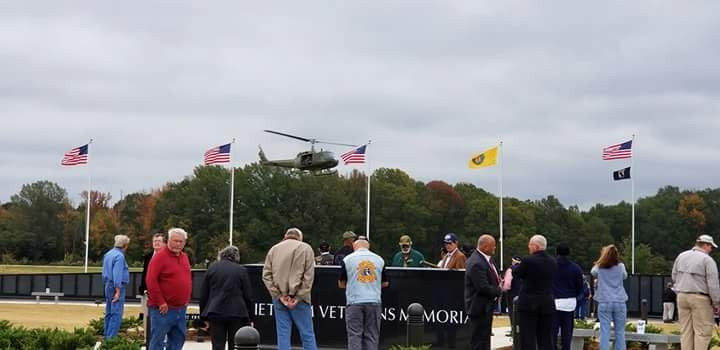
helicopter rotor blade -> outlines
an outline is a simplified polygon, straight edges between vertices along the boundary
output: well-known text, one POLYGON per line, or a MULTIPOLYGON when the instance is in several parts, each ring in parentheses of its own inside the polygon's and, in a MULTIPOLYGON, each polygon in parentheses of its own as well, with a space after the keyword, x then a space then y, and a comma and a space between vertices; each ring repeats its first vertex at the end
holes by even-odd
POLYGON ((275 131, 271 130, 263 130, 266 132, 283 136, 296 139, 307 142, 312 142, 312 140, 310 139, 297 136, 280 132, 275 131))
POLYGON ((341 143, 332 142, 326 141, 316 140, 315 143, 324 144, 337 145, 341 146, 358 147, 358 145, 341 143))

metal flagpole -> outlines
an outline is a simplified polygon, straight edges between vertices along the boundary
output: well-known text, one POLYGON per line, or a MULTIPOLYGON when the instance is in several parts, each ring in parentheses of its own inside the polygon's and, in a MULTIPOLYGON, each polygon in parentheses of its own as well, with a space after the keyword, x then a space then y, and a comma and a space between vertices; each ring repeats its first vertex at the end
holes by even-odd
POLYGON ((502 159, 503 152, 502 151, 502 146, 503 142, 501 140, 498 147, 499 173, 499 224, 500 258, 500 270, 504 269, 503 260, 504 256, 503 238, 503 197, 502 174, 502 168, 503 164, 502 159))
MULTIPOLYGON (((230 204, 229 227, 229 244, 232 245, 233 243, 233 219, 234 197, 234 167, 232 163, 232 157, 230 157, 231 176, 230 193, 230 204)), ((232 139, 231 146, 235 143, 235 138, 232 139)), ((232 153, 232 146, 229 152, 232 153)))
MULTIPOLYGON (((88 271, 89 239, 90 221, 91 190, 91 181, 90 164, 89 160, 87 164, 88 174, 88 189, 87 193, 86 216, 85 244, 85 247, 84 272, 87 273, 88 271)), ((89 157, 89 147, 93 140, 92 138, 88 143, 88 159, 89 157)))
MULTIPOLYGON (((635 201, 634 180, 636 173, 634 165, 635 154, 631 156, 631 174, 631 197, 632 209, 631 240, 632 250, 631 273, 635 275, 635 201)), ((635 152, 635 135, 633 133, 631 143, 632 153, 636 153, 635 152)))
MULTIPOLYGON (((367 177, 367 192, 366 215, 366 235, 369 242, 370 239, 370 185, 372 174, 372 170, 368 161, 366 161, 366 171, 368 172, 367 177)), ((372 140, 368 140, 365 151, 366 159, 367 160, 367 156, 368 148, 372 140)))

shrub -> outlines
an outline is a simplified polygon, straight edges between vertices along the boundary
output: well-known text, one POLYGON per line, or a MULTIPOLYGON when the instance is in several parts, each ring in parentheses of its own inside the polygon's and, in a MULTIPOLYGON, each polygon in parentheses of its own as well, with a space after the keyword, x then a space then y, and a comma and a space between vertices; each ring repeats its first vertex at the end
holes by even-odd
MULTIPOLYGON (((646 323, 645 329, 645 333, 648 334, 658 334, 662 333, 662 328, 653 325, 648 323, 646 323)), ((628 322, 625 328, 626 332, 637 332, 637 327, 635 323, 633 322, 628 322)))
MULTIPOLYGON (((144 323, 136 317, 132 316, 127 318, 123 318, 121 323, 119 333, 126 333, 128 329, 141 326, 144 323)), ((90 328, 94 334, 100 336, 104 335, 104 316, 99 318, 90 320, 88 324, 90 328)))
POLYGON ((122 337, 115 337, 103 342, 101 349, 124 350, 140 350, 144 343, 144 342, 137 340, 129 339, 122 337))
POLYGON ((6 349, 33 350, 37 349, 58 350, 66 350, 89 349, 96 343, 95 337, 90 330, 84 329, 77 329, 72 332, 56 329, 28 329, 12 326, 7 320, 0 322, 0 349, 6 349))
POLYGON ((595 322, 594 322, 590 320, 575 320, 574 327, 574 328, 579 329, 593 329, 595 322))

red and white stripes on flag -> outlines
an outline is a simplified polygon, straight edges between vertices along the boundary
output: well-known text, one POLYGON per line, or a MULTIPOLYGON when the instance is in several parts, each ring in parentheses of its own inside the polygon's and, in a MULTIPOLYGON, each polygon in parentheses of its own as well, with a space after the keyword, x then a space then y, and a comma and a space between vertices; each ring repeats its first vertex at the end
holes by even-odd
POLYGON ((361 164, 365 163, 365 159, 366 145, 362 145, 341 155, 341 159, 342 159, 345 165, 352 164, 361 164))
POLYGON ((603 148, 602 157, 603 160, 612 160, 617 159, 632 158, 632 140, 626 142, 610 146, 603 148))
POLYGON ((64 156, 61 162, 61 165, 66 166, 72 166, 76 165, 87 164, 88 158, 89 144, 87 144, 82 146, 74 148, 67 152, 64 156))
POLYGON ((231 144, 226 144, 220 146, 214 147, 210 149, 205 152, 204 161, 205 165, 208 165, 224 163, 230 163, 230 148, 231 144))

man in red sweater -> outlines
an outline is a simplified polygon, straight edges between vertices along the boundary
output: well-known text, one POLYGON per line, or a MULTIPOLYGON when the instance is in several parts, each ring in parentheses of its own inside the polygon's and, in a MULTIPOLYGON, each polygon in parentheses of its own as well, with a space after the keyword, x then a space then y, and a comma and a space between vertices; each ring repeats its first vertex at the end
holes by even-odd
POLYGON ((187 238, 187 234, 183 229, 173 228, 168 231, 168 239, 167 246, 156 254, 151 260, 147 270, 146 282, 148 294, 148 306, 151 325, 150 350, 179 350, 183 348, 186 332, 186 325, 185 314, 191 295, 192 288, 191 269, 188 257, 183 251, 187 238), (166 335, 168 344, 163 345, 166 335))

